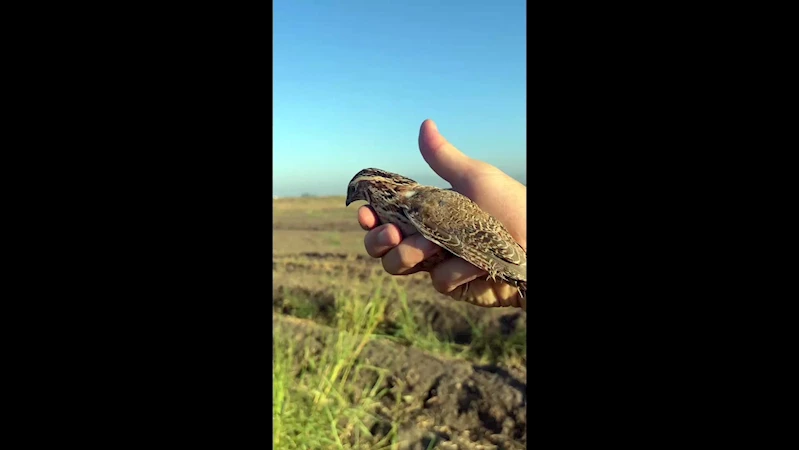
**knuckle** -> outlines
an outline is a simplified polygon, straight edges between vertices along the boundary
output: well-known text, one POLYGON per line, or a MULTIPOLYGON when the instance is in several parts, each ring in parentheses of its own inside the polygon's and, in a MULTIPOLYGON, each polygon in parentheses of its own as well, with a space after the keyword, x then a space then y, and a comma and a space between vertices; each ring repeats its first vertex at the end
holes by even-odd
POLYGON ((431 279, 434 289, 443 294, 448 294, 453 291, 457 287, 452 285, 451 281, 446 277, 442 276, 436 271, 431 271, 430 275, 431 279))
POLYGON ((396 248, 398 262, 398 266, 400 266, 400 270, 406 272, 412 269, 424 261, 424 255, 410 244, 404 241, 403 240, 396 248))
POLYGON ((364 246, 366 251, 372 258, 376 258, 380 257, 376 243, 377 242, 376 235, 375 231, 369 231, 364 238, 364 246))
POLYGON ((412 262, 409 257, 409 250, 407 242, 401 242, 396 248, 395 246, 395 251, 399 265, 406 266, 404 267, 409 267, 413 266, 412 262))
POLYGON ((396 263, 395 258, 393 258, 391 254, 388 254, 380 259, 384 270, 390 274, 395 275, 399 274, 399 268, 396 263))

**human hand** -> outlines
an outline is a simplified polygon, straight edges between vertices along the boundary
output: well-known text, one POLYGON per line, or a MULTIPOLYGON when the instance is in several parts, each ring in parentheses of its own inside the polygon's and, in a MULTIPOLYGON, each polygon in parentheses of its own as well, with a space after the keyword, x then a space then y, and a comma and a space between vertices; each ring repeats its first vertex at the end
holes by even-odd
MULTIPOLYGON (((439 132, 434 122, 428 119, 421 126, 419 137, 419 148, 426 162, 440 177, 449 182, 454 190, 468 197, 482 209, 492 215, 504 225, 518 243, 526 250, 526 187, 492 165, 468 157, 447 141, 439 132)), ((519 306, 526 310, 526 298, 521 298, 516 288, 499 281, 486 280, 487 272, 459 258, 453 257, 440 262, 429 269, 433 287, 438 291, 455 299, 486 307, 501 306, 519 306)), ((444 250, 417 234, 404 239, 398 227, 392 224, 379 225, 379 219, 370 206, 362 206, 358 211, 358 220, 363 229, 369 230, 364 241, 367 252, 370 256, 381 259, 385 270, 392 275, 407 275, 418 270, 417 264, 444 250)))

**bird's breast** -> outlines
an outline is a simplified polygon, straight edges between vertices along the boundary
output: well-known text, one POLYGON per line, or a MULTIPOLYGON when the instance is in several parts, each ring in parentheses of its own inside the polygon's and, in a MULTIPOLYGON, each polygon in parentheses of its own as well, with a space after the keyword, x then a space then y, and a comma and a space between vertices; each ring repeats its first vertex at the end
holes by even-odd
POLYGON ((392 223, 397 226, 405 237, 418 233, 418 231, 401 210, 397 209, 386 210, 386 209, 375 206, 373 206, 382 224, 392 223))

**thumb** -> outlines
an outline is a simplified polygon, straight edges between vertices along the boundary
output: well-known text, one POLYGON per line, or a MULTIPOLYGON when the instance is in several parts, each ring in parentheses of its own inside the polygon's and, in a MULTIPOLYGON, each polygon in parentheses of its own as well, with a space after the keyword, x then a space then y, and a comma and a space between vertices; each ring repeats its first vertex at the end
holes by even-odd
POLYGON ((419 136, 419 145, 422 156, 431 168, 442 178, 450 183, 455 187, 468 172, 472 168, 474 161, 460 151, 446 140, 438 131, 436 124, 432 120, 428 119, 421 124, 419 136))

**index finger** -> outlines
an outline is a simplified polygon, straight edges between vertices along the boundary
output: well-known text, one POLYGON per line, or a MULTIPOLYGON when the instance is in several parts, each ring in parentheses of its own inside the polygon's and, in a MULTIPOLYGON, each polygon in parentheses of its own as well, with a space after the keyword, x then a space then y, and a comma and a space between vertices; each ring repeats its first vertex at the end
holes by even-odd
POLYGON ((379 220, 376 214, 373 209, 369 206, 363 205, 358 210, 358 221, 361 227, 365 230, 370 230, 378 225, 379 225, 379 220))

